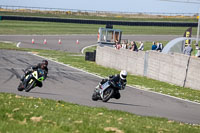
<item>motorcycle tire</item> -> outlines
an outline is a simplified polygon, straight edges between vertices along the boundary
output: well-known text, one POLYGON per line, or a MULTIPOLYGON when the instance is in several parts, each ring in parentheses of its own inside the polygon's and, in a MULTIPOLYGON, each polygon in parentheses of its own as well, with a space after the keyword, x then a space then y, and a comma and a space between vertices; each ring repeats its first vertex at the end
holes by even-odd
POLYGON ((92 100, 95 101, 97 101, 99 99, 97 95, 98 95, 97 92, 94 92, 92 96, 92 100))
POLYGON ((22 87, 22 82, 21 82, 18 87, 18 89, 17 87, 18 91, 23 91, 25 89, 23 88, 22 87))
POLYGON ((105 102, 107 102, 112 96, 114 92, 113 88, 109 88, 104 91, 104 92, 102 101, 105 102))
POLYGON ((24 89, 27 93, 28 92, 33 88, 36 81, 34 80, 33 82, 29 83, 28 84, 26 88, 24 89))

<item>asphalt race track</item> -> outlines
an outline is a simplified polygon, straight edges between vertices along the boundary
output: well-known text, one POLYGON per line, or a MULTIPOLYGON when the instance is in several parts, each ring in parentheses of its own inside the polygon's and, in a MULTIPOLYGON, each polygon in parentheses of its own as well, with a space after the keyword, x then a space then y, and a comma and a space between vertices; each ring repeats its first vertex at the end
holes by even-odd
MULTIPOLYGON (((68 52, 79 53, 80 53, 83 48, 87 46, 97 44, 97 35, 0 35, 0 41, 9 41, 17 43, 20 42, 20 47, 27 48, 46 49, 60 50, 68 52), (35 43, 33 45, 32 43, 32 39, 34 39, 35 43), (45 38, 47 41, 47 43, 45 45, 44 42, 45 38), (61 40, 61 44, 58 44, 59 39, 61 40), (79 43, 77 45, 77 39, 79 43)), ((168 41, 178 37, 180 37, 181 36, 167 35, 124 35, 123 34, 122 39, 125 39, 137 41, 157 41, 164 40, 168 41)))
POLYGON ((29 93, 17 91, 17 87, 19 83, 19 79, 21 74, 23 74, 22 69, 24 69, 28 66, 39 62, 43 59, 26 52, 0 50, 0 83, 1 85, 0 92, 4 92, 13 93, 26 96, 30 96, 46 98, 57 100, 62 100, 83 105, 98 107, 106 107, 110 109, 115 109, 130 112, 135 114, 151 116, 164 117, 173 120, 189 123, 200 123, 200 114, 199 112, 200 108, 200 104, 185 101, 154 93, 136 89, 134 88, 128 87, 123 91, 121 91, 121 99, 117 100, 113 99, 109 100, 107 104, 100 101, 95 102, 91 100, 91 96, 94 88, 98 83, 101 79, 93 75, 66 66, 49 60, 49 74, 47 80, 43 84, 43 88, 36 88, 30 91, 29 93))

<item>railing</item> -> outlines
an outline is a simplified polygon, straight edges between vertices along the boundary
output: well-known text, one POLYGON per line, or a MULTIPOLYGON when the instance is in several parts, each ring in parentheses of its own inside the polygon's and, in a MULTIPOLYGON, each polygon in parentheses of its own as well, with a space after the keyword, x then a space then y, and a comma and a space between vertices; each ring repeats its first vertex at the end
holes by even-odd
POLYGON ((104 14, 112 14, 129 15, 142 15, 149 16, 147 15, 154 16, 164 16, 168 17, 173 16, 171 17, 175 16, 179 17, 184 16, 197 16, 198 13, 174 13, 158 12, 128 12, 112 11, 104 11, 88 10, 71 9, 59 8, 51 8, 39 7, 35 7, 19 6, 14 6, 4 5, 0 5, 0 9, 3 10, 9 10, 21 12, 27 12, 27 10, 32 11, 52 11, 69 12, 86 13, 104 14))

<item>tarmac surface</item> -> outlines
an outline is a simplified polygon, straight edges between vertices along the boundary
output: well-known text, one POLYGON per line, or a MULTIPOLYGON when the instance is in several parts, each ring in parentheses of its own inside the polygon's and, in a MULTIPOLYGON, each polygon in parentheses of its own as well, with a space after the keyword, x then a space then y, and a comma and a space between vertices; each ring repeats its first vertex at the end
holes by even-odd
MULTIPOLYGON (((39 97, 57 100, 61 100, 82 105, 97 107, 105 107, 110 109, 119 110, 125 111, 140 115, 162 117, 177 121, 189 123, 200 124, 200 104, 179 99, 155 93, 137 89, 132 87, 126 87, 126 89, 121 91, 121 97, 119 100, 113 99, 109 100, 106 104, 100 101, 92 101, 91 98, 94 89, 98 83, 101 79, 101 78, 85 72, 70 67, 59 63, 54 62, 49 60, 49 71, 48 78, 43 83, 43 88, 35 88, 29 92, 21 92, 17 91, 17 87, 19 83, 20 76, 23 74, 22 69, 24 69, 30 65, 39 63, 43 58, 29 54, 31 53, 16 51, 0 50, 0 83, 1 85, 0 92, 14 93, 19 95, 39 97)), ((3 41, 19 41, 23 42, 21 46, 27 47, 31 46, 31 43, 24 43, 28 36, 20 36, 24 41, 19 40, 14 38, 14 36, 9 39, 3 41)), ((85 45, 80 42, 76 50, 69 51, 72 52, 80 52, 81 48, 85 45)), ((88 43, 95 44, 95 40, 91 40, 89 41, 86 39, 88 43)), ((63 47, 68 50, 70 50, 70 47, 63 47)), ((37 47, 39 47, 44 44, 38 44, 37 47)), ((53 46, 48 48, 53 50, 53 46)), ((72 38, 78 39, 73 36, 72 38)), ((86 36, 81 36, 84 38, 86 36)))
MULTIPOLYGON (((81 51, 84 47, 92 45, 97 44, 97 35, 0 35, 0 41, 9 41, 17 43, 20 42, 20 47, 27 48, 45 49, 60 50, 68 52, 78 53, 82 52, 81 51), (32 39, 34 39, 34 44, 32 44, 32 39), (60 38, 61 42, 61 44, 58 43, 60 38), (46 44, 44 44, 44 40, 46 39, 46 44), (78 44, 77 42, 78 39, 78 44)), ((159 41, 163 40, 168 41, 178 37, 180 37, 181 36, 167 35, 123 35, 122 39, 125 39, 137 41, 159 41)))

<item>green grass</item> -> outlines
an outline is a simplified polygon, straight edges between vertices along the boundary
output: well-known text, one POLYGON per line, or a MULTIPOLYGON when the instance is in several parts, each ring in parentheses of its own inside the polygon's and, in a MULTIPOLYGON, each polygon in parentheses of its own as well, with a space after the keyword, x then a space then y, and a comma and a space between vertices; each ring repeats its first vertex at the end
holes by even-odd
MULTIPOLYGON (((16 21, 4 20, 0 22, 0 35, 4 35, 6 34, 10 35, 21 34, 27 35, 44 34, 53 34, 51 35, 60 34, 97 34, 99 27, 105 27, 105 25, 85 24, 64 23, 46 22, 20 21, 16 21)), ((123 34, 142 34, 153 35, 151 34, 158 35, 183 35, 187 27, 171 27, 151 26, 122 26, 114 25, 115 30, 116 29, 121 29, 123 32, 123 34)), ((196 33, 197 28, 193 28, 193 35, 197 34, 196 33)))
MULTIPOLYGON (((16 48, 16 46, 8 44, 0 43, 0 49, 10 49, 30 51, 34 52, 38 52, 39 55, 44 56, 63 63, 71 65, 71 66, 79 68, 89 72, 94 73, 103 77, 106 77, 112 74, 120 73, 119 72, 119 71, 110 68, 106 68, 102 66, 98 65, 94 62, 86 61, 84 56, 72 56, 75 54, 71 53, 68 53, 60 51, 46 50, 26 49, 20 48, 16 48)), ((185 99, 193 101, 200 102, 200 91, 198 90, 194 90, 190 88, 185 88, 167 83, 159 81, 145 77, 132 75, 128 75, 127 80, 129 85, 136 86, 137 88, 146 89, 157 92, 185 99)), ((89 49, 93 51, 94 48, 89 49)))
POLYGON ((158 16, 156 17, 154 17, 146 15, 143 16, 139 15, 130 15, 132 16, 115 14, 104 16, 98 16, 98 14, 90 15, 86 13, 78 14, 79 13, 69 15, 65 14, 57 13, 46 13, 42 12, 38 13, 30 12, 10 12, 0 11, 0 16, 12 15, 15 16, 27 16, 40 17, 44 17, 61 18, 66 18, 83 19, 88 19, 103 20, 107 20, 124 21, 143 21, 141 22, 148 21, 156 21, 173 22, 195 22, 199 21, 195 18, 197 17, 175 17, 177 16, 171 17, 162 17, 162 18, 158 16))
POLYGON ((61 101, 56 101, 45 99, 36 98, 30 97, 25 97, 17 95, 2 93, 0 93, 0 132, 3 133, 53 133, 105 133, 113 133, 111 132, 120 133, 134 133, 157 132, 161 133, 164 132, 183 133, 187 133, 191 132, 194 133, 198 133, 200 129, 200 125, 194 125, 186 124, 165 119, 166 118, 147 117, 134 115, 134 114, 124 112, 111 110, 104 108, 95 108, 84 106, 68 103, 61 101))

